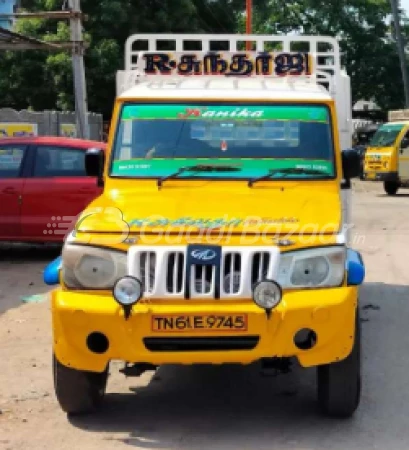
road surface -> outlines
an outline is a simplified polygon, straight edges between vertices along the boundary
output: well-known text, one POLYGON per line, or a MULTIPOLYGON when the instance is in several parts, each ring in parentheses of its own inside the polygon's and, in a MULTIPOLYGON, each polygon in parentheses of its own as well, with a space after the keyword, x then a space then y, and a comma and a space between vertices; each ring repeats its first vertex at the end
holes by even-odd
MULTIPOLYGON (((367 280, 361 291, 361 304, 363 332, 363 394, 361 406, 352 420, 332 420, 321 417, 317 411, 315 400, 315 371, 295 368, 290 375, 275 378, 263 376, 258 365, 247 367, 165 367, 136 379, 126 379, 118 373, 118 364, 113 364, 104 411, 94 416, 69 420, 60 410, 53 395, 51 372, 51 334, 48 302, 11 309, 0 317, 0 449, 18 450, 63 449, 148 449, 197 450, 201 449, 242 450, 363 450, 377 449, 408 450, 409 441, 409 193, 392 198, 386 197, 377 185, 357 182, 354 194, 355 247, 362 251, 367 266, 367 280)), ((1 273, 2 306, 18 306, 20 295, 47 290, 38 283, 45 260, 32 257, 26 262, 22 253, 18 264, 1 263, 1 273), (26 286, 34 280, 35 286, 26 286)))

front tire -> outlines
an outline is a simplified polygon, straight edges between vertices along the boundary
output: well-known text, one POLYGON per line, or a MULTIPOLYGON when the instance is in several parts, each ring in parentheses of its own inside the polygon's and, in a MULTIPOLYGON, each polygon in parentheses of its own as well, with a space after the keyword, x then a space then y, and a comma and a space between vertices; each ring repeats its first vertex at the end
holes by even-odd
POLYGON ((76 370, 65 366, 60 363, 53 354, 53 364, 54 386, 56 396, 59 403, 64 412, 73 415, 83 414, 93 412, 97 410, 101 407, 105 392, 108 375, 108 368, 102 373, 89 372, 76 370))
POLYGON ((398 182, 394 181, 385 181, 384 184, 384 189, 386 193, 390 196, 396 195, 399 189, 400 185, 398 182))
POLYGON ((323 412, 328 416, 340 418, 347 418, 353 415, 360 403, 361 389, 361 326, 358 309, 356 315, 355 339, 351 354, 344 360, 339 362, 318 367, 317 373, 318 389, 318 402, 323 412))

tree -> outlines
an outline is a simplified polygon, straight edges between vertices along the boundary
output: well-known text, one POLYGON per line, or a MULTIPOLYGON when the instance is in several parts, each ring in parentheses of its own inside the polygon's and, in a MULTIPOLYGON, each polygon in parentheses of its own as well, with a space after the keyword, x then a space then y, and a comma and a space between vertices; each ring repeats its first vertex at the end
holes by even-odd
MULTIPOLYGON (((341 40, 344 63, 352 80, 352 91, 354 99, 373 99, 383 108, 389 109, 403 107, 403 90, 396 48, 388 21, 390 10, 389 0, 285 0, 254 0, 254 32, 271 34, 298 33, 338 36, 341 40)), ((103 113, 106 118, 110 116, 115 93, 115 73, 124 66, 123 54, 125 41, 132 33, 226 33, 245 32, 245 0, 81 0, 82 9, 90 18, 85 24, 86 37, 89 47, 85 57, 89 110, 103 113)), ((71 59, 69 52, 26 51, 22 52, 5 52, 0 63, 0 87, 2 91, 2 106, 10 106, 19 109, 30 107, 37 110, 48 109, 74 109, 74 104, 71 59)), ((46 40, 69 40, 69 27, 67 21, 33 19, 18 21, 17 30, 26 35, 46 40)), ((60 10, 64 0, 23 0, 22 6, 30 11, 60 10)), ((406 22, 404 30, 409 37, 409 28, 406 22)))
POLYGON ((400 108, 404 105, 403 88, 399 66, 399 61, 395 43, 391 38, 390 27, 387 20, 390 13, 390 7, 389 0, 327 0, 323 2, 319 0, 286 0, 281 2, 273 1, 258 1, 255 16, 255 27, 259 33, 277 34, 293 32, 307 34, 336 36, 340 38, 340 43, 343 56, 342 60, 352 81, 352 90, 354 101, 361 99, 373 99, 383 108, 387 109, 400 108))
MULTIPOLYGON (((91 111, 102 112, 106 118, 110 116, 115 95, 115 79, 116 71, 124 67, 123 51, 126 39, 130 34, 164 32, 174 33, 187 32, 204 32, 202 20, 192 0, 104 0, 97 2, 93 0, 83 0, 81 5, 84 12, 90 19, 85 23, 86 39, 89 45, 85 58, 87 84, 89 107, 91 111)), ((45 51, 25 51, 23 52, 6 52, 0 64, 0 85, 7 94, 3 97, 2 106, 8 106, 18 109, 31 108, 38 110, 49 108, 68 109, 72 110, 74 106, 73 84, 70 52, 52 53, 45 51)), ((68 22, 40 19, 25 19, 17 21, 17 31, 27 35, 48 41, 70 40, 68 22)), ((30 11, 53 10, 61 10, 62 0, 27 0, 22 2, 22 6, 30 11)))

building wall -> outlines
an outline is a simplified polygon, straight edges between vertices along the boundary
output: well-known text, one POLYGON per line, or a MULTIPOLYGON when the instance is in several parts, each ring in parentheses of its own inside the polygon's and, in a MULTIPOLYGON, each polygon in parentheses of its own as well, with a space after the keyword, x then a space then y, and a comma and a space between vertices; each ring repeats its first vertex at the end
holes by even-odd
MULTIPOLYGON (((20 3, 20 0, 0 0, 0 14, 13 14, 20 3)), ((12 29, 14 22, 12 18, 8 19, 0 19, 0 27, 10 30, 12 29)))
MULTIPOLYGON (((47 111, 37 112, 22 110, 24 111, 17 111, 7 108, 0 108, 0 139, 3 137, 11 137, 36 135, 41 136, 64 136, 73 138, 77 137, 75 112, 67 112, 47 111)), ((89 112, 88 118, 90 133, 90 139, 98 141, 103 140, 103 118, 101 114, 96 114, 89 112)))

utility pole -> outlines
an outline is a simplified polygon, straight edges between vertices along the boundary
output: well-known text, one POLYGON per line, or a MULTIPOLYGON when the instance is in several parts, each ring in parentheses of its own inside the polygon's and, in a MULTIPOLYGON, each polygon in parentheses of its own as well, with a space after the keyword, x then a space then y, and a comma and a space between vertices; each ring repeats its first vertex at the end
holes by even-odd
POLYGON ((405 108, 409 109, 409 83, 407 67, 406 62, 405 45, 403 39, 401 31, 400 22, 400 17, 398 5, 398 0, 390 0, 391 4, 394 21, 395 35, 398 51, 400 61, 403 83, 404 87, 405 103, 405 108))
POLYGON ((84 61, 83 57, 86 46, 83 41, 82 25, 82 21, 88 18, 81 13, 80 0, 64 0, 63 11, 21 12, 9 14, 0 14, 0 20, 41 18, 61 20, 70 20, 71 34, 71 42, 45 42, 17 34, 18 33, 8 32, 9 41, 0 43, 0 50, 27 50, 46 49, 50 51, 61 51, 65 49, 72 49, 72 60, 73 72, 77 135, 81 138, 89 138, 88 112, 87 103, 87 93, 85 75, 84 61))
POLYGON ((75 108, 76 115, 77 137, 84 139, 89 139, 88 109, 87 104, 87 94, 84 61, 84 47, 82 27, 82 16, 80 4, 80 0, 68 0, 69 10, 73 13, 70 19, 71 36, 72 46, 72 58, 74 82, 75 108))
MULTIPOLYGON (((252 35, 252 0, 246 0, 246 34, 250 35, 251 33, 252 35)), ((252 44, 249 40, 246 43, 246 50, 251 52, 252 48, 252 44)))

